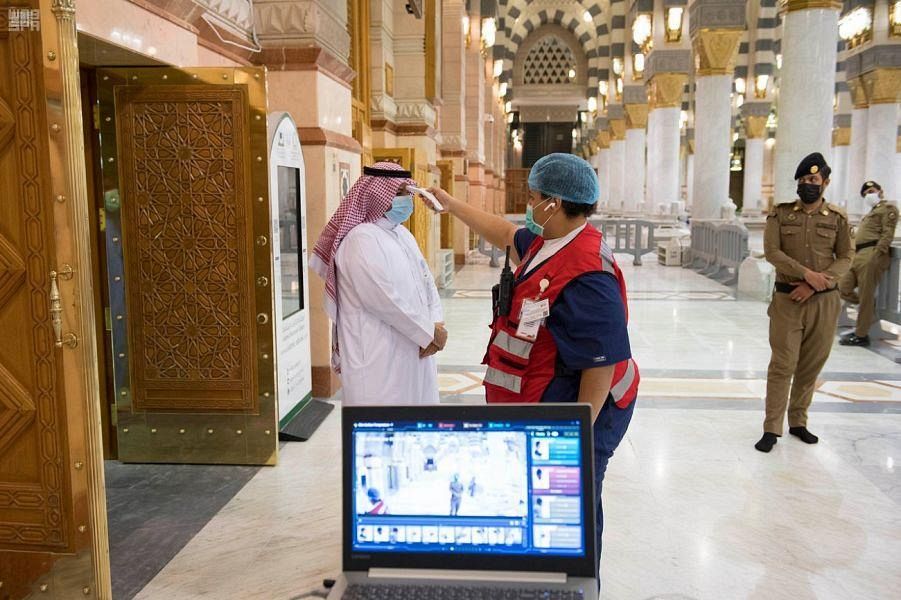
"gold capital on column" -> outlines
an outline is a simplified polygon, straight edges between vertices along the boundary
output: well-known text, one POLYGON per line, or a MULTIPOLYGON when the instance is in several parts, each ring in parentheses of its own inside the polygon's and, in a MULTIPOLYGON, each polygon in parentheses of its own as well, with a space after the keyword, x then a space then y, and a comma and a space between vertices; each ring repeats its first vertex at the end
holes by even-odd
POLYGON ((781 0, 780 5, 780 12, 790 12, 811 9, 825 8, 828 9, 841 10, 843 4, 841 0, 781 0))
POLYGON ((627 129, 643 129, 647 127, 649 108, 648 104, 624 104, 624 109, 626 116, 625 124, 627 129))
POLYGON ((598 132, 596 136, 595 140, 597 144, 600 149, 608 149, 610 144, 610 140, 611 136, 609 131, 605 130, 598 132))
POLYGON ((626 122, 625 119, 610 119, 609 124, 611 137, 611 141, 620 141, 625 139, 626 122))
POLYGON ((850 146, 851 142, 851 127, 838 127, 833 129, 832 136, 832 147, 841 146, 850 146))
POLYGON ((744 122, 746 137, 750 139, 759 139, 765 137, 767 117, 765 116, 746 116, 744 122))
POLYGON ((681 107, 682 103, 684 88, 688 81, 688 75, 684 73, 656 73, 648 83, 649 108, 652 110, 656 108, 670 108, 681 107))
POLYGON ((860 77, 848 79, 847 82, 852 101, 853 107, 857 109, 868 107, 867 97, 863 83, 863 79, 860 77))
POLYGON ((880 68, 862 75, 863 87, 869 104, 891 104, 901 101, 901 68, 880 68))
POLYGON ((693 40, 693 46, 695 57, 696 74, 700 76, 721 75, 729 74, 733 72, 739 46, 743 31, 731 29, 721 29, 719 30, 701 30, 693 40))

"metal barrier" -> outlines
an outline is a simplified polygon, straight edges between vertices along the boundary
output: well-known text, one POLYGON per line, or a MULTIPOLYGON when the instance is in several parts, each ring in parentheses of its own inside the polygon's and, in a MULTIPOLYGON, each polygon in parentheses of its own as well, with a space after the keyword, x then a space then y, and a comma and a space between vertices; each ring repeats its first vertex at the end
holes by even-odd
POLYGON ((733 222, 695 221, 691 225, 691 238, 689 262, 686 266, 729 286, 737 284, 739 266, 750 255, 748 230, 742 225, 733 222))
MULTIPOLYGON (((655 230, 657 224, 647 220, 602 218, 597 216, 588 218, 589 223, 600 231, 608 245, 616 253, 633 255, 633 265, 641 266, 643 254, 656 253, 656 245, 655 230)), ((518 226, 524 226, 524 216, 507 214, 506 218, 518 226)), ((479 245, 479 250, 483 255, 492 256, 487 247, 487 242, 480 238, 479 245)), ((492 247, 493 251, 497 250, 497 256, 503 256, 503 252, 492 247)), ((492 259, 492 266, 498 266, 492 259)))
POLYGON ((706 270, 714 264, 716 257, 716 224, 711 222, 701 221, 695 221, 691 223, 691 232, 689 254, 689 261, 687 267, 700 271, 706 270))
POLYGON ((631 219, 606 219, 590 218, 589 222, 599 230, 610 248, 616 253, 629 254, 633 256, 633 265, 642 266, 642 255, 656 251, 656 242, 654 233, 656 225, 650 221, 631 219))
POLYGON ((503 255, 506 251, 502 251, 493 245, 489 245, 485 238, 479 235, 478 248, 479 253, 490 258, 490 262, 489 263, 491 267, 500 267, 499 257, 503 255))
MULTIPOLYGON (((901 246, 892 246, 890 252, 890 266, 880 281, 875 292, 876 317, 868 333, 868 337, 875 340, 895 339, 898 335, 882 328, 881 321, 885 321, 901 326, 901 246)), ((849 315, 850 304, 843 303, 843 308, 839 318, 839 327, 854 327, 857 321, 849 315)), ((895 360, 901 362, 901 355, 895 360)))

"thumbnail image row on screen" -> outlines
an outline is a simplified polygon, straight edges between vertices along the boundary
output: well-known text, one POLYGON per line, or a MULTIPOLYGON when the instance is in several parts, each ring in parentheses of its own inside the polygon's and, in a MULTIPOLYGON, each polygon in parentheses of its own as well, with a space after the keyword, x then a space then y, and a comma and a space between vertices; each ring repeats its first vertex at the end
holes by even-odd
POLYGON ((515 546, 522 545, 524 541, 524 527, 482 527, 460 526, 418 525, 358 525, 357 532, 358 542, 423 544, 468 544, 502 546, 515 546))
MULTIPOLYGON (((357 543, 416 544, 503 546, 525 546, 524 534, 525 529, 521 527, 426 526, 411 525, 359 525, 357 529, 357 543)), ((536 548, 577 549, 582 547, 582 528, 578 525, 571 526, 561 525, 534 525, 532 531, 532 545, 536 548)))

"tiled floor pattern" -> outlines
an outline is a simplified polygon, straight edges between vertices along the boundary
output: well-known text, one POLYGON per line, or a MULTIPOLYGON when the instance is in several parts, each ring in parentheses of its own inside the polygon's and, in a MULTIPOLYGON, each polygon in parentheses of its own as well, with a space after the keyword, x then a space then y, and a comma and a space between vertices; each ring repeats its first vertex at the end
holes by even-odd
MULTIPOLYGON (((709 409, 638 409, 626 437, 611 462, 604 488, 606 526, 602 570, 605 600, 668 599, 692 600, 801 598, 807 600, 892 599, 901 585, 901 535, 897 523, 901 484, 894 460, 901 452, 901 414, 815 414, 816 430, 823 438, 817 446, 808 446, 790 437, 782 438, 769 456, 758 453, 751 447, 759 433, 760 410, 716 411, 714 402, 709 409)), ((340 570, 340 474, 335 461, 341 411, 334 411, 309 443, 287 444, 278 467, 262 469, 137 597, 142 600, 220 598, 288 600, 317 587, 340 570)))
MULTIPOLYGON (((633 423, 610 465, 604 490, 606 523, 602 573, 605 600, 680 599, 890 599, 901 589, 901 533, 897 518, 901 496, 901 479, 894 463, 901 453, 901 369, 887 353, 835 346, 815 396, 810 425, 822 442, 810 447, 786 435, 769 455, 759 454, 751 445, 759 438, 768 354, 766 304, 731 298, 732 290, 686 269, 658 267, 649 261, 639 268, 622 261, 632 298, 630 332, 633 351, 645 374, 633 423)), ((280 454, 280 466, 262 469, 138 595, 140 599, 251 598, 288 600, 314 588, 340 570, 340 474, 337 468, 340 411, 334 411, 309 443, 288 444, 280 454)), ((488 291, 499 271, 480 263, 457 272, 453 289, 444 298, 450 342, 438 359, 443 402, 483 403, 481 358, 488 339, 488 291)))

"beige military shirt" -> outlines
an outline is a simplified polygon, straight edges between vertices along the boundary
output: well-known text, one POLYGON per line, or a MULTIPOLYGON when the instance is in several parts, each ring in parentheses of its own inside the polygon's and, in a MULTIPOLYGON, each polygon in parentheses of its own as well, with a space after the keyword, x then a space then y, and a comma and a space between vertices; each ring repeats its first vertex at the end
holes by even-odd
POLYGON ((795 203, 775 205, 768 215, 764 238, 765 258, 776 268, 776 281, 787 283, 803 280, 806 269, 827 274, 832 278, 834 284, 849 270, 854 253, 848 220, 841 209, 825 201, 816 212, 809 214, 805 212, 803 203, 799 200, 795 203))
POLYGON ((888 253, 894 237, 899 212, 897 207, 888 201, 882 200, 862 219, 855 232, 855 244, 859 245, 870 242, 877 242, 876 246, 877 250, 883 253, 888 253))

